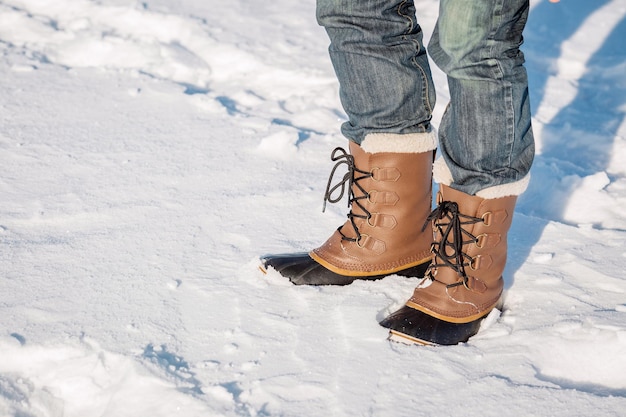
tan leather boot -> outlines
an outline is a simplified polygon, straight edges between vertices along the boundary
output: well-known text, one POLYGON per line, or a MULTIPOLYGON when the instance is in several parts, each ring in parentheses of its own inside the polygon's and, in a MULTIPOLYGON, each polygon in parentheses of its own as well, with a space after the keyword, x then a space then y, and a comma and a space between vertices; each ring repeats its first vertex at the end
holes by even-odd
POLYGON ((336 162, 326 194, 326 201, 338 202, 348 189, 351 209, 347 220, 324 244, 308 253, 270 255, 262 258, 263 270, 270 267, 276 270, 296 284, 321 285, 348 285, 356 279, 379 279, 392 274, 422 277, 431 260, 432 229, 423 230, 422 226, 431 210, 432 176, 432 167, 435 144, 434 134, 427 133, 414 135, 369 135, 361 146, 350 142, 350 154, 341 148, 334 149, 332 159, 336 162), (336 169, 344 165, 348 167, 348 172, 337 185, 331 187, 331 180, 336 169))
POLYGON ((507 233, 510 228, 517 196, 513 195, 496 198, 485 198, 469 195, 442 184, 437 197, 438 206, 431 215, 435 236, 433 247, 434 259, 423 280, 403 307, 382 321, 380 325, 390 329, 390 339, 423 344, 451 345, 466 341, 478 332, 481 322, 497 304, 503 291, 503 273, 507 255, 507 233))

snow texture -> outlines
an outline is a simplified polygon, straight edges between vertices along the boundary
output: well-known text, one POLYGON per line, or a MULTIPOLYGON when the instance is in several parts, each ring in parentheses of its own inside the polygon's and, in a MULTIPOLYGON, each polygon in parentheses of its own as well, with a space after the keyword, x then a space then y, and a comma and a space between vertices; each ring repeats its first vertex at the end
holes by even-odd
MULTIPOLYGON (((391 343, 377 321, 404 303, 416 281, 394 276, 375 282, 357 282, 347 287, 294 287, 275 273, 260 274, 257 257, 266 253, 308 250, 322 243, 345 218, 346 206, 338 203, 321 213, 322 195, 332 163, 328 159, 333 147, 347 145, 338 128, 345 118, 338 99, 338 86, 327 55, 328 38, 315 21, 314 1, 191 0, 0 0, 0 416, 30 417, 313 416, 623 416, 626 409, 626 54, 626 0, 533 0, 525 46, 538 151, 528 191, 520 198, 512 228, 503 312, 492 315, 475 338, 455 347, 417 347, 391 343)), ((415 6, 427 39, 433 31, 438 1, 422 0, 415 6)), ((433 69, 439 96, 434 118, 437 125, 448 98, 444 74, 433 69)))

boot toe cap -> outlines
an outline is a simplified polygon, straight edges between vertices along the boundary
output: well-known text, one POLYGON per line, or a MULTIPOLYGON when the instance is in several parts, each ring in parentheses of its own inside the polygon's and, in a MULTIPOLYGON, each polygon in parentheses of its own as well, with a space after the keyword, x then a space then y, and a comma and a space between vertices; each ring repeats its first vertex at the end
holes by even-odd
POLYGON ((482 318, 466 323, 454 323, 445 321, 429 315, 421 311, 404 305, 403 307, 396 311, 380 322, 381 326, 390 329, 391 339, 398 340, 416 344, 455 345, 459 343, 465 342, 479 331, 482 318))
POLYGON ((333 272, 325 268, 314 260, 306 253, 295 253, 291 254, 270 255, 260 258, 264 268, 271 267, 296 285, 347 285, 353 282, 356 277, 341 275, 333 272))

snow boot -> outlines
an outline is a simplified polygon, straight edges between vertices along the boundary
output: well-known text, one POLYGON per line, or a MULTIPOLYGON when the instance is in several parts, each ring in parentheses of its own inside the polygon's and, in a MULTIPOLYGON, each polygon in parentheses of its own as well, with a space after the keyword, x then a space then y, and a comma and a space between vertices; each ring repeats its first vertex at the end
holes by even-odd
POLYGON ((380 324, 390 330, 390 340, 427 345, 453 345, 466 341, 478 332, 481 322, 499 302, 503 289, 503 273, 507 255, 507 233, 511 224, 517 197, 521 191, 515 189, 524 186, 528 183, 523 179, 509 188, 499 188, 508 191, 495 198, 485 198, 466 194, 441 183, 437 197, 438 207, 429 215, 435 235, 432 251, 434 258, 424 278, 404 306, 384 319, 380 324), (508 195, 513 188, 513 195, 508 195))
POLYGON ((431 210, 432 192, 432 167, 436 142, 434 131, 407 135, 385 134, 369 134, 360 146, 353 142, 349 144, 350 154, 340 147, 333 150, 332 159, 336 164, 331 173, 324 200, 335 204, 348 190, 350 211, 346 222, 321 246, 308 253, 269 255, 262 258, 262 272, 271 267, 297 285, 348 285, 356 279, 376 280, 392 274, 422 278, 431 260, 432 229, 422 227, 431 210), (336 170, 345 165, 349 170, 336 186, 331 185, 336 170))

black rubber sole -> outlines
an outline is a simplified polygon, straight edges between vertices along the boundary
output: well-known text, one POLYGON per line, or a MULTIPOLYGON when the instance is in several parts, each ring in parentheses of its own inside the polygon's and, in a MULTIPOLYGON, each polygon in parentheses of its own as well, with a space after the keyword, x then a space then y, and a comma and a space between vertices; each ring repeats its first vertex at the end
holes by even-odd
MULTIPOLYGON (((350 276, 339 274, 329 270, 314 260, 306 253, 295 253, 289 254, 267 255, 261 258, 262 266, 262 270, 271 267, 288 279, 295 285, 348 285, 357 280, 378 280, 393 274, 362 276, 350 276)), ((395 275, 422 278, 430 263, 430 259, 422 264, 392 273, 395 275)))
POLYGON ((465 342, 471 337, 478 333, 481 323, 488 313, 483 317, 467 323, 455 323, 449 322, 436 318, 425 313, 407 306, 404 306, 380 322, 381 326, 390 329, 390 340, 398 341, 408 343, 426 345, 454 345, 465 342))

